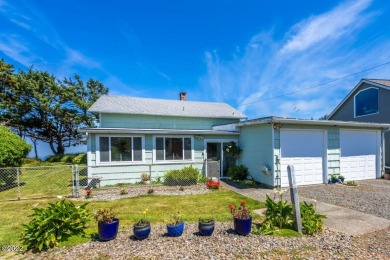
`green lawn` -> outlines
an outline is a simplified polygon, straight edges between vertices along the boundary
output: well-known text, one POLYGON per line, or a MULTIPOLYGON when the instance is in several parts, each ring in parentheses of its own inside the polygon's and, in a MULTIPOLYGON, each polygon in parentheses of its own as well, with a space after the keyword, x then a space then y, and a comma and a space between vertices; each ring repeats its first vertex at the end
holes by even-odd
MULTIPOLYGON (((51 196, 64 195, 72 195, 72 171, 71 166, 54 166, 50 167, 22 167, 20 170, 20 198, 35 198, 51 196)), ((17 186, 0 192, 0 200, 14 199, 18 199, 18 191, 17 186)))
MULTIPOLYGON (((265 203, 256 201, 227 190, 221 189, 206 194, 196 195, 174 196, 165 196, 149 195, 112 201, 98 201, 90 202, 88 207, 92 213, 96 211, 100 208, 111 207, 121 221, 120 225, 122 230, 130 230, 130 225, 140 218, 143 210, 147 208, 149 211, 149 220, 154 224, 162 224, 175 210, 180 210, 183 220, 189 222, 195 222, 201 217, 212 217, 219 221, 231 221, 232 217, 228 208, 228 204, 233 204, 238 205, 242 200, 246 201, 249 208, 254 209, 263 208, 265 203)), ((22 224, 30 221, 28 216, 32 213, 31 209, 33 205, 38 203, 38 207, 45 207, 48 202, 55 202, 57 199, 47 199, 43 200, 37 200, 6 202, 0 202, 1 213, 0 218, 0 245, 19 245, 19 237, 22 231, 22 224)), ((90 238, 73 237, 67 242, 61 244, 65 245, 86 242, 90 238)), ((91 220, 90 227, 85 231, 91 235, 97 232, 97 224, 91 220)), ((255 221, 262 218, 258 215, 253 215, 255 221)), ((77 201, 74 203, 82 203, 77 201)))

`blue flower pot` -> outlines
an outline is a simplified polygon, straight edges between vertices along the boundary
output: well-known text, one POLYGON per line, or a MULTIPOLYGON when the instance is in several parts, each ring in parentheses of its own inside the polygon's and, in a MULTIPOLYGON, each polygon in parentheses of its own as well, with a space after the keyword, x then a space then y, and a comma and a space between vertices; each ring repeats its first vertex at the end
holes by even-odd
POLYGON ((342 182, 344 182, 345 178, 340 178, 339 176, 339 180, 342 182))
POLYGON ((119 224, 119 219, 115 218, 114 218, 113 222, 109 223, 103 222, 98 222, 98 231, 100 240, 105 241, 111 240, 116 238, 118 232, 119 224))
POLYGON ((148 238, 149 235, 151 231, 151 227, 149 222, 147 225, 133 225, 133 233, 136 238, 140 240, 148 238))
POLYGON ((251 232, 252 218, 246 219, 244 219, 234 218, 234 230, 240 235, 247 235, 251 232))
POLYGON ((170 225, 167 225, 167 232, 168 236, 173 237, 177 237, 181 236, 184 230, 184 222, 183 222, 179 224, 174 226, 170 225))
POLYGON ((215 222, 213 221, 211 222, 206 222, 208 223, 200 222, 198 224, 199 233, 203 236, 211 236, 213 233, 215 225, 215 222))
POLYGON ((331 181, 333 183, 338 183, 339 181, 339 179, 337 178, 332 178, 331 181))

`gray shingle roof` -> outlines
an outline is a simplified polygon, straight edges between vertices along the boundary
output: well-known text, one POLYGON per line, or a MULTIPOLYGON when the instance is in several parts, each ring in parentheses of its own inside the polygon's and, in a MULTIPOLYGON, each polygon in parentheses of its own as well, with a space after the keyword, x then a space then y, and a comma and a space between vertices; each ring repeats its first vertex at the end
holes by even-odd
POLYGON ((386 86, 389 86, 390 88, 390 80, 380 79, 365 79, 365 80, 373 82, 379 84, 386 86))
POLYGON ((121 96, 102 95, 89 109, 90 112, 103 113, 137 114, 152 115, 180 116, 191 117, 227 118, 235 118, 239 119, 243 118, 247 118, 244 114, 225 103, 209 102, 182 101, 178 100, 150 99, 152 98, 140 98, 121 96))

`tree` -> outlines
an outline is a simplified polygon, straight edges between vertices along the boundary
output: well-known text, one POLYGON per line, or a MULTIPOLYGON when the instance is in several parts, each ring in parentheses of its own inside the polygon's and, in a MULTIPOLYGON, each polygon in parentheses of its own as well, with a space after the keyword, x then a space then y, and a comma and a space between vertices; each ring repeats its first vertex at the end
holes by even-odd
POLYGON ((21 165, 24 159, 28 154, 32 147, 17 135, 13 133, 6 127, 0 125, 0 167, 17 167, 21 165))
MULTIPOLYGON (((27 71, 21 71, 11 74, 15 80, 11 81, 9 80, 5 81, 0 95, 3 105, 0 106, 0 119, 17 131, 20 136, 24 135, 28 137, 48 143, 54 154, 64 154, 66 147, 74 146, 83 143, 84 139, 82 134, 77 129, 84 127, 93 127, 96 117, 87 111, 91 104, 97 100, 102 94, 108 94, 108 89, 103 84, 98 81, 91 79, 85 83, 81 79, 78 75, 62 80, 58 80, 52 75, 45 71, 41 71, 31 68, 27 71)), ((6 76, 11 72, 8 66, 4 66, 0 74, 5 73, 6 76)))
POLYGON ((318 120, 327 120, 328 116, 329 115, 325 115, 321 116, 318 120))

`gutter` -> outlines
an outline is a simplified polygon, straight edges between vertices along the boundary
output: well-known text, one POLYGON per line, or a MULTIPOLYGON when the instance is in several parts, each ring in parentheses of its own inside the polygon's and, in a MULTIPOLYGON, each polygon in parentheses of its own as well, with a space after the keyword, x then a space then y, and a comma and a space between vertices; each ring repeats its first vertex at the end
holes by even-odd
POLYGON ((244 121, 237 124, 238 127, 250 125, 267 124, 280 123, 289 124, 306 125, 329 126, 355 127, 375 128, 379 128, 386 129, 390 130, 390 124, 370 123, 361 122, 345 121, 322 120, 314 120, 298 119, 286 118, 271 117, 267 118, 264 118, 244 121))

